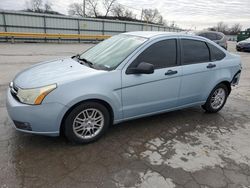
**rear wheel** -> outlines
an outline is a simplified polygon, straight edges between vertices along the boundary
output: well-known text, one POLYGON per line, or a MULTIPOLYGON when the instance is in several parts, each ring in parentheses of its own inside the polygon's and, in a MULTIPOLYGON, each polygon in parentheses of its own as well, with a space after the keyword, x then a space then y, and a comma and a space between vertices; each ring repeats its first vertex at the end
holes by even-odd
POLYGON ((68 115, 65 120, 65 126, 64 131, 65 135, 69 141, 80 144, 87 143, 95 141, 101 137, 104 134, 108 127, 110 123, 110 116, 108 111, 106 107, 96 102, 87 102, 79 105, 74 108, 68 115))
POLYGON ((229 95, 229 91, 226 85, 224 84, 219 84, 213 89, 208 98, 206 102, 202 107, 205 111, 211 113, 215 113, 221 110, 225 104, 228 96, 229 95))

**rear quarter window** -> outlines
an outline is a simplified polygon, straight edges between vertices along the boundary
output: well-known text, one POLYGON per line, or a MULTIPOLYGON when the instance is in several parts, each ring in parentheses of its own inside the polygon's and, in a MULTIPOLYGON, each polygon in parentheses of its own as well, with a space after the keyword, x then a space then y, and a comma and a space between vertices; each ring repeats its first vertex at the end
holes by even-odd
POLYGON ((207 44, 209 47, 210 51, 211 61, 219 61, 225 58, 226 54, 221 50, 215 46, 209 43, 207 44))

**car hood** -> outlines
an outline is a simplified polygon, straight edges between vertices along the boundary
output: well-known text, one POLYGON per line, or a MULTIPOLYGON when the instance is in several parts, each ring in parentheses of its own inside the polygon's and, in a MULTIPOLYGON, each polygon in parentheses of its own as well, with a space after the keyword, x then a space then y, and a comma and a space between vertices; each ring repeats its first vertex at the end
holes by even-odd
POLYGON ((238 43, 240 45, 246 45, 250 44, 250 41, 245 40, 238 43))
POLYGON ((77 79, 90 76, 90 75, 97 74, 104 71, 100 70, 97 70, 81 64, 74 60, 70 58, 66 58, 68 59, 63 59, 52 61, 37 64, 17 74, 14 80, 14 84, 22 88, 33 88, 40 87, 56 83, 57 84, 59 84, 71 81, 75 79, 77 79))

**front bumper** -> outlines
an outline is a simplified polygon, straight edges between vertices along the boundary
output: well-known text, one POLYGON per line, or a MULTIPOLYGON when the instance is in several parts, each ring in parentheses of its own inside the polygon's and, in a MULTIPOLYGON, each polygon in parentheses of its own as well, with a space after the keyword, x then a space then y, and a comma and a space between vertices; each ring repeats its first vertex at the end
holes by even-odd
POLYGON ((57 103, 47 103, 39 105, 29 105, 23 104, 19 102, 11 95, 10 90, 11 89, 8 89, 7 94, 7 98, 6 105, 8 113, 10 117, 13 121, 17 130, 22 132, 38 134, 50 136, 58 136, 60 132, 60 127, 63 116, 67 110, 67 107, 61 104, 57 103))

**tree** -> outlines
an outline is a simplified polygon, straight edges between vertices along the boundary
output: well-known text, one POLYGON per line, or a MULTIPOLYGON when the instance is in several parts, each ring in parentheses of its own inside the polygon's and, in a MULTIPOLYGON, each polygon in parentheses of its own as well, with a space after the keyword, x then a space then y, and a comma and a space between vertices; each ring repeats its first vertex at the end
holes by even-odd
POLYGON ((216 31, 224 33, 227 33, 228 31, 228 25, 223 22, 219 22, 216 27, 216 31))
POLYGON ((53 11, 51 6, 53 5, 51 3, 47 1, 44 5, 44 12, 47 13, 45 12, 49 12, 53 11))
POLYGON ((131 11, 127 9, 123 6, 121 4, 118 4, 114 5, 114 6, 111 11, 113 15, 114 16, 118 18, 126 18, 135 19, 136 17, 136 15, 131 11))
POLYGON ((149 23, 157 23, 162 22, 160 21, 164 19, 163 18, 160 14, 158 10, 159 9, 144 9, 143 12, 143 16, 142 16, 144 21, 148 22, 149 23))
POLYGON ((208 28, 208 30, 212 31, 216 31, 221 32, 225 34, 236 35, 240 30, 241 32, 242 26, 242 25, 238 23, 235 24, 231 27, 230 27, 226 24, 223 22, 219 22, 216 26, 208 28))
POLYGON ((106 18, 111 11, 112 9, 113 8, 116 1, 117 0, 104 0, 103 3, 105 11, 105 16, 106 18))
POLYGON ((115 17, 123 17, 124 7, 122 5, 118 4, 116 5, 115 5, 113 9, 111 11, 115 17))
POLYGON ((29 0, 31 1, 26 1, 26 6, 27 8, 23 10, 26 12, 34 12, 43 13, 52 14, 63 15, 58 12, 57 12, 52 9, 52 3, 48 2, 50 1, 48 0, 44 3, 43 4, 43 0, 29 0))
POLYGON ((42 12, 42 7, 43 3, 42 0, 29 0, 31 1, 26 1, 27 10, 29 10, 33 12, 42 12))
POLYGON ((238 23, 234 24, 230 29, 230 33, 231 35, 235 35, 239 33, 242 29, 242 25, 238 23))
POLYGON ((73 15, 83 17, 87 16, 90 17, 98 17, 99 15, 99 11, 98 7, 99 3, 99 0, 86 0, 85 9, 85 11, 83 9, 83 5, 79 3, 73 3, 69 5, 68 11, 69 15, 73 15), (85 13, 85 16, 84 14, 85 13))
POLYGON ((165 26, 168 26, 168 24, 166 20, 165 20, 163 16, 160 15, 157 23, 165 26))
POLYGON ((85 17, 83 8, 82 4, 78 3, 73 3, 69 5, 69 7, 68 11, 69 15, 74 15, 84 17, 84 15, 85 17))
POLYGON ((127 18, 136 19, 136 15, 131 11, 128 9, 126 9, 124 13, 124 17, 127 18))
POLYGON ((174 27, 173 28, 177 27, 176 23, 174 22, 176 21, 172 21, 170 25, 170 27, 174 27))
POLYGON ((87 14, 90 16, 98 17, 99 13, 98 6, 99 0, 86 0, 87 14))

